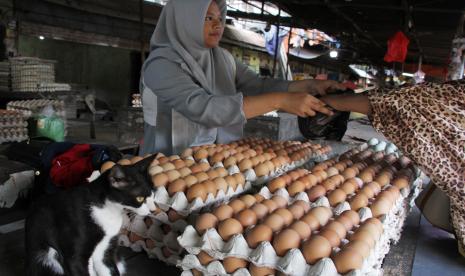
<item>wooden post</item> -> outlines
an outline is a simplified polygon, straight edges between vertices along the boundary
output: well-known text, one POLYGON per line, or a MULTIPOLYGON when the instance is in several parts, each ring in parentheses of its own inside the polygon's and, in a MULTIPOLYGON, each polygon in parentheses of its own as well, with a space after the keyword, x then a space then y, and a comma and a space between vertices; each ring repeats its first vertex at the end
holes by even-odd
POLYGON ((276 41, 274 57, 272 75, 274 79, 276 71, 277 63, 277 59, 279 52, 280 45, 279 44, 280 25, 281 12, 281 8, 279 8, 278 13, 278 19, 276 27, 277 27, 276 36, 276 41))
POLYGON ((145 61, 145 51, 144 32, 144 0, 139 0, 139 4, 140 20, 140 42, 141 60, 141 61, 143 65, 145 61))

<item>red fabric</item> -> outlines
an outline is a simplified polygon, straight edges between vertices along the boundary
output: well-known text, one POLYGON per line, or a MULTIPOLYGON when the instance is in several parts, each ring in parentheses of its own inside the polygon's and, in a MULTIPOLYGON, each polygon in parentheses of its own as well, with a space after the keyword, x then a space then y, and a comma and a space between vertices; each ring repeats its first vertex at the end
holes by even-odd
POLYGON ((406 58, 408 50, 408 46, 410 41, 404 34, 403 32, 399 31, 397 33, 388 40, 388 49, 384 58, 384 61, 389 62, 404 62, 406 58))
POLYGON ((354 82, 350 81, 346 81, 341 84, 344 85, 346 88, 354 90, 357 89, 357 85, 354 82))
POLYGON ((92 161, 93 151, 89 144, 79 144, 74 146, 69 150, 53 159, 50 175, 52 181, 57 187, 69 188, 87 183, 86 179, 92 174, 93 170, 92 161))

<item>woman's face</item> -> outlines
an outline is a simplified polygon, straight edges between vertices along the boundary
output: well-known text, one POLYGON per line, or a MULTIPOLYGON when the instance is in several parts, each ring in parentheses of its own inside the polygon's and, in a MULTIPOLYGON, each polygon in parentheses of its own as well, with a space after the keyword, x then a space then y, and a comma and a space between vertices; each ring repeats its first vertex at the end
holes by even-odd
POLYGON ((204 29, 204 39, 205 47, 210 48, 214 48, 218 46, 224 31, 223 20, 221 12, 216 2, 212 1, 209 7, 205 18, 204 29))

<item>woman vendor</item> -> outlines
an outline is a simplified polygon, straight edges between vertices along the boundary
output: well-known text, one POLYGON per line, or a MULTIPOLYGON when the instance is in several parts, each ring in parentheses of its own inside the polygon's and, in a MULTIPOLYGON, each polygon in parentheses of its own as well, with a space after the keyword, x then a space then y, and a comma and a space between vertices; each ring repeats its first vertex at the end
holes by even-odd
POLYGON ((314 116, 316 112, 331 114, 323 102, 313 96, 331 90, 345 88, 337 82, 310 80, 293 82, 260 78, 243 64, 235 60, 230 53, 218 46, 223 34, 226 16, 226 0, 170 0, 164 8, 151 39, 151 52, 142 69, 141 86, 144 110, 145 130, 141 154, 156 152, 162 152, 166 154, 177 153, 190 146, 215 143, 227 143, 241 138, 246 120, 274 110, 279 110, 305 117, 314 116))

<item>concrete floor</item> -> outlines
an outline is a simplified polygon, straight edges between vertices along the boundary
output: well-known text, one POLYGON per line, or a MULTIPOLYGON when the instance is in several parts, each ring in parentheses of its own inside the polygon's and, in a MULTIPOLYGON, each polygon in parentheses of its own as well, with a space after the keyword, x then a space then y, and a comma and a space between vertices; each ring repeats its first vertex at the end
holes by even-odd
MULTIPOLYGON (((445 276, 452 276, 465 275, 465 259, 458 255, 456 242, 450 234, 433 227, 420 215, 418 210, 414 209, 407 219, 400 242, 392 247, 384 262, 384 275, 445 276)), ((0 276, 15 276, 24 275, 24 232, 21 219, 25 216, 24 208, 11 212, 0 212, 0 225, 18 221, 18 223, 9 225, 5 228, 0 227, 0 276)), ((144 253, 135 253, 125 248, 120 248, 127 264, 127 275, 133 276, 166 275, 179 275, 180 271, 176 267, 166 265, 158 261, 148 258, 144 253)), ((372 128, 364 123, 350 122, 348 131, 344 140, 349 141, 355 141, 366 140, 372 137, 383 139, 382 135, 375 133, 372 128)), ((97 139, 104 138, 111 140, 115 134, 113 126, 108 126, 101 128, 97 127, 97 139), (101 130, 107 130, 104 134, 101 130)), ((88 129, 82 126, 79 130, 73 132, 74 135, 87 134, 88 129)))

